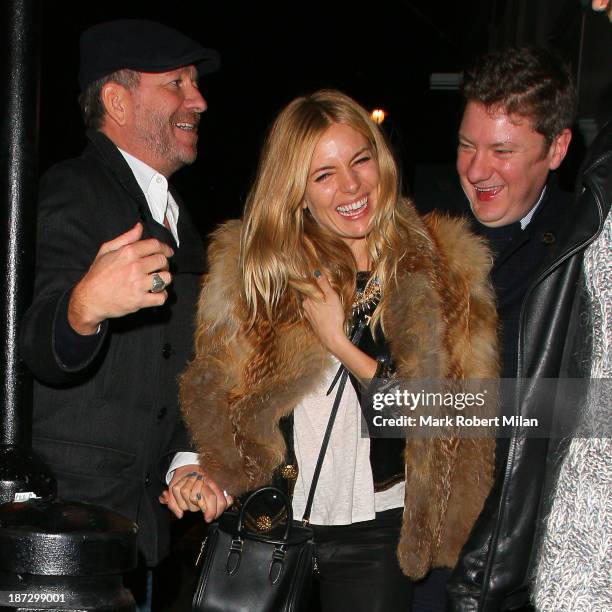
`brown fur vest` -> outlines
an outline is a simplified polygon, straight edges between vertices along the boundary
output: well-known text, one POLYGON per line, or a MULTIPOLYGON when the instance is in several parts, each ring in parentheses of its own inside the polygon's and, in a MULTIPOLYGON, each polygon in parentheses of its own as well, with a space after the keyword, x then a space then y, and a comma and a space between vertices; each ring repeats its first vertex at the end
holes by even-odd
MULTIPOLYGON (((270 482, 273 470, 283 461, 287 447, 277 425, 320 381, 328 365, 328 355, 295 307, 295 299, 289 296, 281 310, 280 321, 274 328, 262 321, 245 333, 246 307, 240 288, 238 264, 240 221, 230 221, 214 234, 209 250, 210 272, 205 276, 199 303, 196 355, 181 379, 181 399, 184 416, 201 456, 201 464, 221 487, 236 495, 270 482)), ((482 243, 468 232, 461 221, 431 215, 423 220, 414 212, 412 220, 414 231, 405 238, 406 250, 399 267, 398 284, 386 293, 385 333, 400 378, 496 378, 498 371, 496 316, 493 294, 487 279, 491 259, 482 243), (428 246, 421 234, 429 235, 435 246, 428 246)), ((431 566, 453 566, 489 491, 492 482, 494 445, 493 439, 441 438, 408 440, 405 453, 406 469, 405 511, 398 556, 403 571, 414 579, 423 576, 431 566)))

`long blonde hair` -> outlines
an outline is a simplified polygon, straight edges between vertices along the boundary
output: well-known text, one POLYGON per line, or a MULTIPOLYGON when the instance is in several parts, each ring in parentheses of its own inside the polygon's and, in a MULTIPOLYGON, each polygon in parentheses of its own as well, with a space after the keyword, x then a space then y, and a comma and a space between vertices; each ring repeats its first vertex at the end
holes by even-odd
POLYGON ((319 291, 313 273, 316 268, 324 271, 341 298, 348 318, 355 285, 356 262, 348 246, 339 238, 318 224, 302 206, 314 150, 320 138, 330 125, 340 123, 352 127, 367 139, 379 168, 379 182, 377 203, 366 240, 373 276, 379 278, 383 291, 383 298, 373 317, 374 325, 384 312, 384 289, 395 280, 398 265, 404 250, 402 242, 407 233, 409 204, 400 196, 400 179, 396 163, 383 135, 366 110, 351 98, 337 90, 320 90, 308 96, 296 98, 281 111, 269 130, 260 159, 257 175, 247 199, 241 238, 241 266, 244 292, 249 309, 251 324, 261 315, 274 324, 276 309, 285 291, 292 290, 301 298, 318 295, 319 291))

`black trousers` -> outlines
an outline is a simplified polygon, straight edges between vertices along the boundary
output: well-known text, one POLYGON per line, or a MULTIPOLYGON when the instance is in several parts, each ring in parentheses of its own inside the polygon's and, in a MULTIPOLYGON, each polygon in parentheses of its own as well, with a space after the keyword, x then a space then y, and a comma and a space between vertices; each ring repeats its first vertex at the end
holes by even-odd
POLYGON ((415 583, 413 603, 413 612, 445 612, 447 605, 446 585, 450 576, 451 570, 446 568, 432 569, 424 579, 415 583))
POLYGON ((314 531, 319 571, 317 578, 318 583, 310 610, 325 612, 411 612, 413 582, 401 573, 396 555, 396 550, 399 539, 403 509, 398 508, 378 513, 374 520, 343 526, 312 526, 314 531))

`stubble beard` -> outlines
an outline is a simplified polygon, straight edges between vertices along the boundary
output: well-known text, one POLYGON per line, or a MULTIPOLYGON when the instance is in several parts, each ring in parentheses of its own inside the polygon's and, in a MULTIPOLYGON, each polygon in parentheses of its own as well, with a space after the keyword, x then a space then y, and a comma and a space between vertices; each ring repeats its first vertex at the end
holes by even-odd
MULTIPOLYGON (((151 110, 142 109, 140 120, 136 127, 141 141, 153 160, 158 159, 166 170, 168 176, 182 167, 193 163, 197 156, 197 150, 190 151, 185 147, 181 147, 172 133, 175 123, 185 119, 174 114, 169 118, 151 110)), ((187 121, 198 123, 198 118, 188 118, 187 121)))

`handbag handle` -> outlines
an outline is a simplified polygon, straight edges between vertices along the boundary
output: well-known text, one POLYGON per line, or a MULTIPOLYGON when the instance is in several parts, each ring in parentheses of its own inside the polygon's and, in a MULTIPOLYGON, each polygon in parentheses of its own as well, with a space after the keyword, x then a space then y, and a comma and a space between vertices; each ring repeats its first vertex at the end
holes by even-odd
POLYGON ((246 530, 244 528, 244 517, 248 506, 258 495, 265 493, 272 493, 276 495, 284 505, 287 516, 285 530, 281 541, 287 542, 290 538, 291 530, 291 525, 293 518, 293 513, 291 504, 286 494, 281 490, 271 486, 267 486, 258 489, 251 493, 244 502, 239 514, 237 528, 237 534, 240 536, 244 534, 246 530))
POLYGON ((283 563, 286 551, 285 546, 288 542, 291 534, 291 526, 293 518, 293 514, 291 504, 287 496, 280 490, 271 486, 267 486, 256 490, 249 495, 240 510, 236 532, 231 541, 226 562, 226 571, 229 576, 235 575, 238 571, 240 566, 243 550, 244 542, 243 538, 248 537, 244 528, 244 519, 247 507, 251 504, 256 497, 264 493, 272 493, 279 497, 285 508, 287 515, 287 519, 284 533, 282 539, 277 542, 274 547, 270 569, 270 573, 269 577, 272 584, 276 584, 279 579, 283 569, 283 563))

